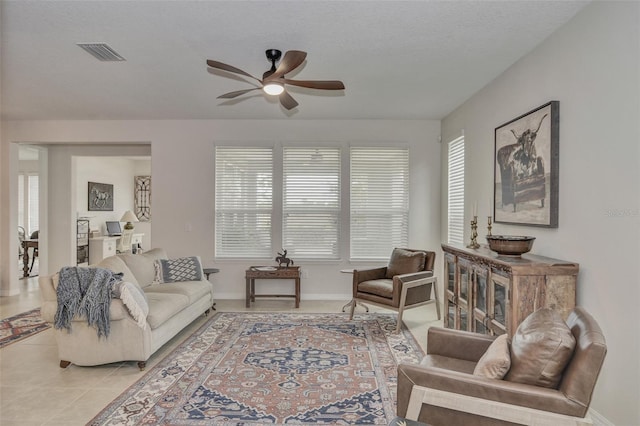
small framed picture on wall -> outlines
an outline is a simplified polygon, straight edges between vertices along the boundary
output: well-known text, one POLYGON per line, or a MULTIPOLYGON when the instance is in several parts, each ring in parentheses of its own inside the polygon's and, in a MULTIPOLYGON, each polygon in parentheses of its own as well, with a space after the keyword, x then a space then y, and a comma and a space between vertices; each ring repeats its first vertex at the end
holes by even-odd
POLYGON ((88 182, 88 211, 113 211, 113 185, 111 184, 88 182))

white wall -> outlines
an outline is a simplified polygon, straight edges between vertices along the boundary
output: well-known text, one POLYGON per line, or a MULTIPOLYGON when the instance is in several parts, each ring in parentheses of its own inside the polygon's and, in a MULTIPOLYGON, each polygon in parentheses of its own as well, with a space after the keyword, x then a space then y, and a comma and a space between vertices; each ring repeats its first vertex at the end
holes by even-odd
MULTIPOLYGON (((640 2, 594 2, 543 43, 445 118, 442 123, 443 142, 451 140, 465 130, 465 196, 467 205, 477 200, 482 214, 492 194, 494 142, 494 128, 550 100, 560 100, 560 151, 559 228, 551 229, 495 224, 493 234, 533 235, 537 237, 533 249, 533 253, 579 262, 577 302, 593 314, 603 328, 608 344, 608 355, 594 395, 592 408, 617 425, 640 425, 640 329, 637 314, 640 297, 640 277, 638 265, 640 258, 640 66, 640 2)), ((446 215, 446 182, 443 183, 442 214, 446 215)), ((442 220, 441 236, 446 239, 446 221, 442 220)), ((446 149, 443 149, 442 169, 446 171, 446 149)))
MULTIPOLYGON (((134 211, 134 176, 151 174, 151 159, 139 159, 131 157, 107 157, 75 156, 76 178, 77 209, 79 217, 89 217, 91 229, 100 231, 102 235, 106 235, 106 221, 119 221, 126 210, 134 211), (109 212, 95 211, 88 211, 88 182, 108 183, 114 185, 114 210, 109 212)), ((149 222, 134 223, 135 232, 144 234, 142 247, 151 248, 151 226, 149 222)), ((110 147, 114 151, 118 151, 119 147, 110 147)))
MULTIPOLYGON (((233 261, 217 262, 214 258, 214 144, 252 143, 265 144, 299 142, 309 144, 321 142, 350 142, 356 144, 390 142, 406 144, 411 152, 411 181, 410 246, 439 249, 439 233, 440 213, 438 201, 440 197, 440 145, 438 141, 440 126, 439 121, 360 120, 304 121, 306 120, 217 120, 143 121, 65 121, 5 122, 5 141, 67 142, 64 148, 53 147, 50 156, 52 187, 51 193, 70 192, 68 186, 78 178, 71 175, 70 156, 95 155, 86 151, 79 152, 71 143, 89 143, 147 141, 151 143, 152 215, 153 246, 166 248, 171 257, 198 254, 206 266, 218 266, 222 271, 214 277, 217 298, 244 298, 244 270, 256 261, 233 261)), ((346 259, 338 262, 300 263, 308 275, 302 282, 302 299, 330 298, 349 299, 351 294, 351 276, 339 273, 340 269, 352 267, 346 259)), ((72 257, 73 243, 68 236, 57 235, 49 247, 57 253, 49 262, 49 270, 54 271, 67 264, 72 257)), ((49 202, 53 216, 68 229, 75 217, 75 194, 73 203, 63 194, 60 203, 49 202)), ((272 257, 262 261, 273 263, 272 257)), ((73 193, 78 191, 74 184, 73 193)))

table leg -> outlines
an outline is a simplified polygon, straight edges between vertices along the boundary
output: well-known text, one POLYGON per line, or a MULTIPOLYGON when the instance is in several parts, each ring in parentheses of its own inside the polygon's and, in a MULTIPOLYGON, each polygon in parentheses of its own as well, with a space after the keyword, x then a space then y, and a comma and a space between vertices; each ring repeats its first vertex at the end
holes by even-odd
POLYGON ((246 308, 249 308, 250 306, 251 294, 251 280, 250 278, 246 278, 246 289, 245 304, 246 308))
POLYGON ((300 302, 300 278, 298 277, 299 278, 295 278, 295 308, 299 308, 300 302))
POLYGON ((28 246, 23 246, 23 277, 25 278, 29 276, 29 261, 28 246))
POLYGON ((255 278, 251 278, 251 302, 255 302, 255 278))

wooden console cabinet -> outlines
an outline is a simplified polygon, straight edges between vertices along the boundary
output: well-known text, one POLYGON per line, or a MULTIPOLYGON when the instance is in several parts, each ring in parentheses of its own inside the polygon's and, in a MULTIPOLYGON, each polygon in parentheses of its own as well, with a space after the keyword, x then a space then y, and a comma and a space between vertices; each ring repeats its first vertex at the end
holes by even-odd
POLYGON ((442 244, 444 256, 445 292, 444 302, 446 314, 444 320, 445 327, 494 335, 508 333, 511 337, 518 326, 529 314, 542 307, 548 307, 558 310, 566 319, 576 303, 576 284, 579 267, 577 263, 526 254, 521 257, 500 256, 486 247, 471 249, 457 245, 442 244))

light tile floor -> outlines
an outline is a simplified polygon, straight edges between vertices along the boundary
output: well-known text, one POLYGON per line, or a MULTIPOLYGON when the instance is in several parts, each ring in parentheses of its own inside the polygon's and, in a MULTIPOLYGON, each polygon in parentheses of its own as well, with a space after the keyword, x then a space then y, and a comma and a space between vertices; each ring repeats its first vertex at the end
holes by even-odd
MULTIPOLYGON (((50 329, 0 350, 0 426, 61 425, 84 425, 131 385, 145 374, 138 369, 135 362, 117 363, 93 367, 79 367, 72 364, 66 369, 60 369, 54 333, 50 329)), ((240 312, 245 311, 266 312, 306 312, 321 313, 340 312, 346 301, 302 301, 299 309, 294 309, 292 300, 274 299, 260 299, 250 309, 245 308, 244 300, 216 300, 217 312, 240 312)), ((37 278, 21 279, 22 291, 20 295, 0 298, 0 318, 4 318, 41 306, 37 278)), ((404 322, 421 346, 425 349, 427 329, 431 326, 441 326, 443 322, 437 320, 434 305, 429 305, 405 311, 404 322)), ((209 318, 203 316, 195 321, 151 357, 147 363, 147 372, 209 318)), ((371 312, 391 312, 370 305, 371 312)), ((362 312, 364 308, 358 307, 358 312, 362 312)))

